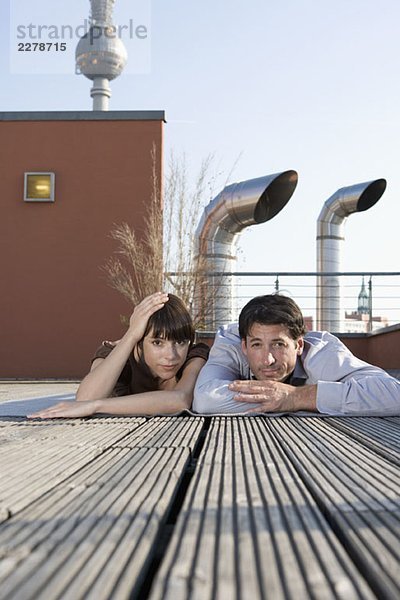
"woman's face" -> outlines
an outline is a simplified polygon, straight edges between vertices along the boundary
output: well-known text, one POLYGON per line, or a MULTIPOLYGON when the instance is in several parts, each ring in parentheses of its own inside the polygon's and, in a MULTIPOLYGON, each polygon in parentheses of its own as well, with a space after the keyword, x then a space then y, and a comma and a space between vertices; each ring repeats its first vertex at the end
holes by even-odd
POLYGON ((143 339, 143 347, 144 359, 152 374, 164 381, 174 378, 179 370, 183 365, 186 359, 190 342, 188 341, 180 342, 153 337, 152 331, 143 339))

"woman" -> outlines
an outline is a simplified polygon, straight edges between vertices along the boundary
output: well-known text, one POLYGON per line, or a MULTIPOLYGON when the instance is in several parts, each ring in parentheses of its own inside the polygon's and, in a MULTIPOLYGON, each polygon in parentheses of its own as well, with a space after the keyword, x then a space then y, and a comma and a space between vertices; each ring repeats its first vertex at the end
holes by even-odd
POLYGON ((106 342, 98 349, 93 360, 91 370, 81 382, 76 395, 76 402, 65 402, 27 416, 32 418, 82 417, 99 413, 105 413, 118 415, 161 414, 174 414, 190 407, 195 383, 200 370, 207 360, 208 348, 205 344, 193 345, 194 331, 192 320, 182 301, 174 295, 159 292, 145 298, 134 310, 130 320, 128 329, 124 336, 116 343, 106 342))

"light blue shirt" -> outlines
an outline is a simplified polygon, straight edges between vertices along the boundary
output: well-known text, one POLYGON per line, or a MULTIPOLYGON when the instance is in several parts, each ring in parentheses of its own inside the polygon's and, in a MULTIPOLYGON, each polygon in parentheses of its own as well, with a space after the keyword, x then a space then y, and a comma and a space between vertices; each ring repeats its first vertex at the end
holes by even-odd
MULTIPOLYGON (((347 415, 386 416, 400 415, 400 382, 381 369, 356 358, 338 338, 327 332, 308 332, 304 337, 304 351, 298 358, 292 378, 304 379, 306 384, 317 384, 317 410, 327 415, 343 416, 347 415)), ((207 363, 200 372, 196 385, 192 410, 196 412, 209 414, 242 413, 259 405, 246 402, 238 402, 233 399, 235 393, 228 389, 229 383, 235 380, 247 380, 252 378, 247 358, 242 351, 237 323, 222 327, 217 333, 207 363)))

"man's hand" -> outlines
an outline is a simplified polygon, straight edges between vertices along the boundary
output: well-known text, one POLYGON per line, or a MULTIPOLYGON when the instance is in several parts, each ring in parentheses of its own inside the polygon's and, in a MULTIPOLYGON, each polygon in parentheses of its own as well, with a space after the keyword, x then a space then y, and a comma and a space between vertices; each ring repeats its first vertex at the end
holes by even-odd
POLYGON ((309 385, 301 387, 297 387, 275 381, 255 380, 246 380, 244 381, 234 381, 229 385, 229 389, 237 393, 234 397, 234 399, 241 402, 258 403, 258 408, 249 410, 247 414, 265 412, 294 412, 303 410, 306 411, 316 411, 316 385, 309 385))

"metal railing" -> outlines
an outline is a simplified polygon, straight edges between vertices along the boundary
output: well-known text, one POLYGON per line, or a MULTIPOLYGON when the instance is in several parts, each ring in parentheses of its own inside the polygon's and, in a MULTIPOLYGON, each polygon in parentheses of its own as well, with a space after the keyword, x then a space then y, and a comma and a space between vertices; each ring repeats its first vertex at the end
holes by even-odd
MULTIPOLYGON (((319 319, 318 310, 318 278, 333 275, 340 280, 340 320, 339 325, 335 321, 335 327, 331 327, 328 320, 326 328, 337 333, 368 333, 400 323, 400 272, 374 272, 368 271, 331 273, 270 271, 272 272, 251 272, 213 273, 215 284, 218 289, 215 293, 220 299, 225 297, 232 307, 228 318, 211 319, 212 325, 205 328, 213 330, 227 322, 237 320, 240 310, 254 296, 279 292, 293 298, 301 308, 309 330, 317 329, 319 319), (359 295, 364 281, 368 301, 366 306, 364 297, 363 310, 359 312, 359 295), (231 299, 232 291, 234 296, 233 303, 231 299)), ((188 273, 168 273, 169 278, 190 276, 188 273)), ((338 289, 336 285, 329 293, 338 295, 338 289)), ((211 296, 214 291, 209 289, 211 296)))

